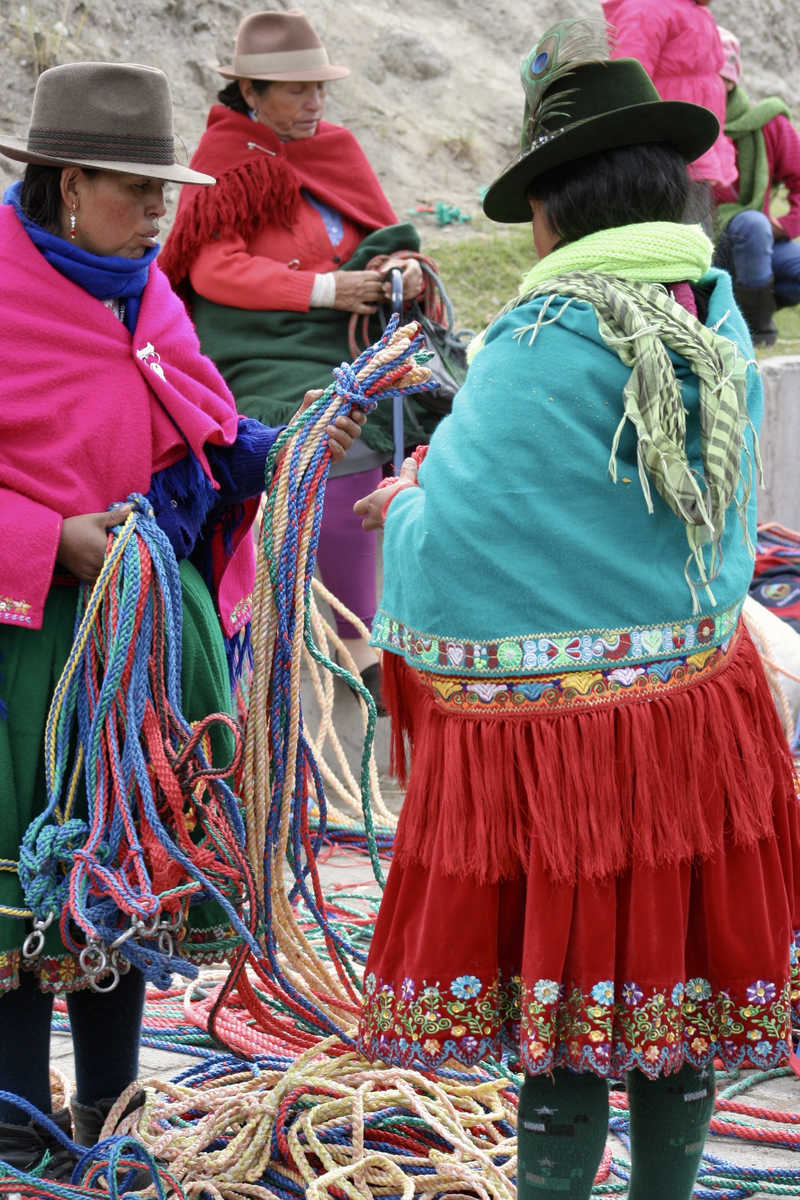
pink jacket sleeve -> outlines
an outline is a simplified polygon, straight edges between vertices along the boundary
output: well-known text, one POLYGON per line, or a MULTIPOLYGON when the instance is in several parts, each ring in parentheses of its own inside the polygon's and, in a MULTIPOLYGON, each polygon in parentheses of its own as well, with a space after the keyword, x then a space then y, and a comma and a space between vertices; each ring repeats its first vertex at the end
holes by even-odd
POLYGON ((764 134, 770 168, 771 185, 781 183, 785 185, 788 193, 789 211, 777 220, 791 240, 800 236, 800 135, 788 119, 782 115, 777 115, 764 126, 764 134))

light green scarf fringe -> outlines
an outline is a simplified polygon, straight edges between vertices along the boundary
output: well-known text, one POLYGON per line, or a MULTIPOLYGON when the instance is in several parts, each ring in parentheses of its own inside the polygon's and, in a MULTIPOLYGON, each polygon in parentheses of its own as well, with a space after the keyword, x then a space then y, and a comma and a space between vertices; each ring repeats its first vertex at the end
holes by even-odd
MULTIPOLYGON (((746 362, 733 342, 703 325, 667 293, 663 283, 699 280, 710 267, 711 243, 700 228, 667 223, 647 223, 602 231, 552 252, 532 267, 523 280, 518 298, 506 311, 535 296, 548 296, 536 322, 515 330, 515 338, 532 343, 542 325, 558 319, 566 305, 547 315, 556 298, 587 301, 596 310, 601 338, 632 371, 623 391, 624 414, 616 432, 609 461, 610 478, 616 483, 618 445, 626 422, 630 421, 636 433, 639 479, 649 511, 653 511, 650 483, 686 528, 690 552, 684 572, 696 613, 699 609, 698 589, 690 574, 692 562, 711 605, 716 603, 710 585, 721 569, 721 541, 727 509, 743 484, 736 508, 752 555, 745 513, 753 486, 753 466, 744 435, 752 427, 746 409, 746 362), (699 411, 703 473, 697 477, 686 454, 686 417, 680 385, 667 348, 684 358, 699 381, 699 411), (743 453, 747 464, 746 476, 740 471, 743 453), (704 547, 710 544, 710 559, 706 565, 704 547)), ((760 464, 753 430, 757 469, 760 464)))

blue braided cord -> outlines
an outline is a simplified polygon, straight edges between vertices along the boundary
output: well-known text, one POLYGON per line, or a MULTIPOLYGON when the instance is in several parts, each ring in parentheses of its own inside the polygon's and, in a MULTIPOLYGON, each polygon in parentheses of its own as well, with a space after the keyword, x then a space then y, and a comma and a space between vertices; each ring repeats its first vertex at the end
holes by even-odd
MULTIPOLYGON (((800 1166, 796 1168, 764 1168, 744 1166, 731 1163, 706 1151, 703 1156, 700 1175, 708 1173, 734 1173, 741 1176, 742 1180, 762 1181, 773 1180, 785 1180, 791 1182, 800 1182, 800 1166)), ((758 1138, 758 1145, 769 1145, 769 1142, 758 1138)))
POLYGON ((283 1175, 274 1168, 270 1167, 262 1177, 262 1183, 273 1193, 278 1197, 287 1200, 292 1200, 296 1197, 306 1197, 306 1185, 283 1175))
MULTIPOLYGON (((96 1186, 98 1178, 103 1178, 108 1189, 110 1200, 115 1200, 127 1193, 126 1182, 133 1182, 132 1174, 135 1168, 128 1169, 120 1165, 120 1159, 132 1160, 149 1171, 152 1178, 152 1183, 155 1187, 158 1200, 166 1200, 166 1196, 156 1163, 149 1151, 135 1138, 126 1135, 107 1138, 88 1148, 77 1147, 82 1152, 72 1175, 72 1184, 80 1184, 93 1163, 98 1162, 105 1164, 102 1170, 93 1175, 92 1186, 96 1186)), ((144 1189, 140 1186, 137 1191, 144 1189)))
MULTIPOLYGON (((309 912, 320 927, 324 927, 332 941, 337 947, 360 963, 366 963, 366 954, 352 946, 350 939, 338 931, 338 927, 327 919, 306 882, 310 869, 307 864, 296 869, 296 881, 289 897, 290 902, 296 900, 298 892, 302 897, 309 912)), ((303 806, 307 805, 308 799, 303 790, 303 779, 299 778, 293 797, 293 806, 295 817, 290 824, 294 863, 303 864, 303 848, 300 816, 303 806)), ((303 756, 298 755, 298 763, 303 762, 310 770, 315 780, 316 792, 321 801, 319 805, 321 832, 324 828, 327 805, 320 772, 304 737, 302 746, 303 756)), ((343 963, 354 985, 359 986, 356 973, 344 957, 343 963)), ((317 844, 312 844, 312 850, 315 855, 322 838, 318 837, 317 844)))
POLYGON ((63 1131, 60 1127, 53 1122, 50 1115, 42 1113, 37 1107, 24 1098, 14 1093, 0 1089, 0 1101, 20 1109, 39 1126, 43 1129, 66 1149, 72 1152, 79 1153, 83 1148, 77 1146, 63 1131))

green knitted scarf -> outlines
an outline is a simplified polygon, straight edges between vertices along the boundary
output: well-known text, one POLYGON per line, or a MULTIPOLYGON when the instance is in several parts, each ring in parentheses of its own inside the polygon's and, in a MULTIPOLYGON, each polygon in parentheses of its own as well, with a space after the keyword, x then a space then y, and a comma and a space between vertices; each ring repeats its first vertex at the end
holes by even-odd
POLYGON ((770 184, 767 155, 763 127, 778 114, 790 116, 789 109, 779 97, 769 97, 753 106, 742 88, 737 86, 729 93, 726 108, 725 133, 736 145, 738 174, 738 201, 721 204, 717 207, 714 218, 716 235, 719 236, 732 218, 745 210, 762 211, 770 184))
POLYGON ((747 539, 746 510, 752 488, 753 469, 744 434, 751 427, 746 408, 746 361, 732 341, 707 328, 668 294, 664 283, 700 280, 710 265, 711 243, 698 227, 652 222, 602 231, 553 251, 535 265, 522 282, 519 297, 506 311, 536 296, 548 296, 535 323, 515 330, 516 339, 532 343, 543 324, 558 319, 566 306, 558 298, 587 301, 597 312, 600 337, 632 371, 623 391, 623 414, 611 449, 609 472, 616 483, 618 446, 626 421, 635 429, 640 484, 649 510, 653 511, 650 483, 685 526, 690 551, 684 572, 696 612, 700 609, 696 585, 690 573, 692 563, 712 605, 715 601, 710 586, 721 567, 721 541, 727 509, 734 498, 747 539), (703 471, 698 477, 686 453, 686 416, 679 379, 668 353, 670 349, 687 361, 699 384, 699 415, 703 471), (748 467, 745 476, 741 469, 743 454, 748 467), (704 548, 710 545, 710 558, 706 564, 704 548))

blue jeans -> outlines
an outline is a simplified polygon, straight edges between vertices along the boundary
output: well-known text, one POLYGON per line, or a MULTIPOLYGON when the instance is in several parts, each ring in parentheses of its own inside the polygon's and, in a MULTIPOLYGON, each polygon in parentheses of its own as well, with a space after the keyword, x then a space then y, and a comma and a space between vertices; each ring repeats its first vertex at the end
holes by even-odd
POLYGON ((730 272, 736 282, 745 287, 757 288, 765 286, 774 278, 774 290, 778 304, 789 305, 800 303, 800 245, 790 240, 775 240, 769 220, 762 211, 747 210, 736 215, 726 226, 715 251, 714 263, 730 272))

